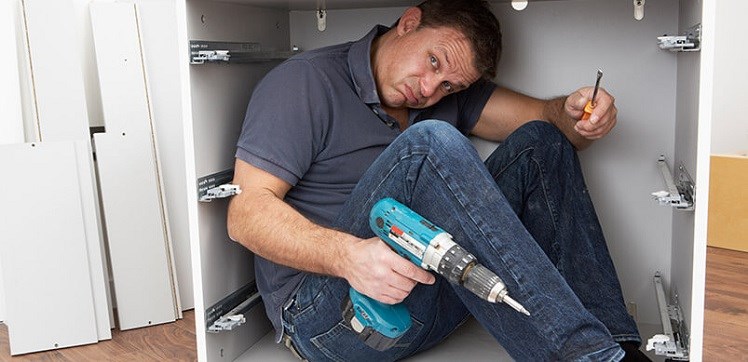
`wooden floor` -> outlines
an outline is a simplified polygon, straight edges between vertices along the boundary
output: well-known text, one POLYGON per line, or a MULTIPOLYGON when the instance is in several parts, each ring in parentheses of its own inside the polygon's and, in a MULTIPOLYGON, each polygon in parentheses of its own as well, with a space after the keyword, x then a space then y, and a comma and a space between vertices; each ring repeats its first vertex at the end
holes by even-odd
POLYGON ((112 339, 94 344, 11 357, 9 347, 7 326, 0 323, 0 361, 24 362, 29 361, 61 361, 70 362, 99 361, 197 361, 195 337, 195 327, 194 310, 184 312, 184 318, 176 322, 125 331, 112 330, 112 339))
POLYGON ((705 307, 704 356, 704 361, 748 361, 748 253, 709 247, 707 254, 707 263, 705 307))
MULTIPOLYGON (((748 253, 708 247, 707 256, 706 295, 705 304, 704 361, 748 361, 748 253)), ((7 327, 0 323, 0 361, 131 361, 196 361, 194 311, 187 311, 184 319, 173 323, 127 331, 113 331, 113 339, 91 345, 32 354, 14 357, 10 357, 7 327)))

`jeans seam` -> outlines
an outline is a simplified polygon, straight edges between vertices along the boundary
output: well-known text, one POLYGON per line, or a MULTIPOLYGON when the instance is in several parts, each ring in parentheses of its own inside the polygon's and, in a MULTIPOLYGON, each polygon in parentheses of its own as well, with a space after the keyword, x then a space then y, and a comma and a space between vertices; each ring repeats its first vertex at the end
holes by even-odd
MULTIPOLYGON (((397 161, 390 168, 387 174, 383 176, 380 182, 374 187, 370 197, 367 199, 367 203, 371 203, 373 195, 377 193, 375 192, 380 189, 387 181, 400 163, 407 159, 419 156, 426 156, 428 159, 428 152, 422 151, 417 151, 415 150, 399 157, 397 161)), ((413 190, 407 189, 409 194, 413 190)))
MULTIPOLYGON (((548 184, 545 177, 546 171, 542 166, 541 162, 536 158, 532 156, 529 156, 530 160, 535 164, 539 171, 540 177, 544 198, 546 202, 546 205, 550 212, 554 223, 554 229, 558 230, 558 216, 556 208, 549 202, 548 191, 548 184)), ((532 152, 536 149, 533 147, 529 147, 517 153, 517 155, 508 162, 507 165, 500 170, 494 175, 491 175, 494 179, 504 173, 506 170, 517 162, 521 156, 528 152, 532 152)))
POLYGON ((549 190, 550 186, 547 181, 546 173, 547 173, 542 164, 537 158, 531 156, 530 160, 535 164, 538 169, 539 175, 539 179, 542 189, 544 201, 553 223, 554 238, 551 245, 554 254, 554 258, 558 258, 554 264, 559 271, 563 274, 564 268, 560 254, 558 242, 559 222, 558 208, 555 207, 549 196, 549 190))
MULTIPOLYGON (((547 171, 543 167, 541 162, 537 158, 532 156, 532 154, 535 149, 534 147, 527 147, 521 151, 514 157, 502 168, 496 173, 491 175, 495 180, 511 167, 515 165, 524 154, 530 152, 531 154, 529 157, 530 161, 537 167, 539 175, 539 179, 546 207, 551 217, 554 232, 558 232, 559 228, 559 217, 557 209, 550 200, 549 193, 549 186, 546 175, 547 171)), ((555 239, 551 245, 554 253, 558 254, 558 245, 555 239)), ((563 270, 562 266, 558 263, 554 263, 559 272, 563 270)))
MULTIPOLYGON (((460 193, 453 189, 449 181, 447 182, 446 178, 437 166, 432 158, 427 156, 426 160, 431 167, 450 191, 450 192, 465 213, 480 233, 484 239, 489 240, 489 236, 485 234, 484 229, 480 226, 482 223, 475 219, 473 213, 467 212, 467 207, 465 203, 462 199, 465 196, 460 197, 460 193)), ((520 279, 518 275, 516 275, 513 269, 501 253, 500 253, 495 249, 493 244, 489 242, 487 245, 494 250, 499 257, 501 262, 514 280, 520 279)), ((558 345, 560 345, 561 338, 552 328, 547 328, 543 331, 549 335, 553 336, 553 341, 558 345)))
MULTIPOLYGON (((483 231, 482 222, 480 222, 474 218, 473 213, 467 212, 467 206, 463 200, 465 196, 453 189, 450 182, 447 182, 446 177, 431 157, 431 152, 425 159, 434 171, 434 172, 445 185, 457 202, 476 228, 481 234, 484 239, 489 240, 489 236, 483 231)), ((487 246, 493 249, 499 257, 501 262, 505 267, 506 271, 511 275, 514 280, 520 280, 520 276, 515 273, 514 269, 501 253, 498 252, 492 243, 487 243, 487 246)), ((562 344, 562 338, 551 328, 547 328, 542 331, 547 334, 545 335, 553 336, 553 338, 548 338, 558 345, 562 344)), ((519 153, 522 153, 532 150, 534 148, 528 148, 519 153)), ((509 163, 514 163, 519 157, 519 155, 509 163)), ((543 191, 545 195, 547 195, 544 187, 543 191)), ((521 287, 521 283, 518 283, 521 287)))
POLYGON ((617 335, 612 335, 613 340, 617 342, 635 342, 642 343, 642 339, 640 335, 632 334, 615 334, 617 335))

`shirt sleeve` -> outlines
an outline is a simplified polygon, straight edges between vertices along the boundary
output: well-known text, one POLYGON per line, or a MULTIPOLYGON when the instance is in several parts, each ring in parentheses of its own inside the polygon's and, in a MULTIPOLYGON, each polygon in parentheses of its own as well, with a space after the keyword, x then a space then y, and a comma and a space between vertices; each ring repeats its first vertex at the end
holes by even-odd
POLYGON ((476 125, 481 114, 491 95, 497 86, 494 82, 484 79, 480 79, 472 84, 469 88, 462 92, 456 93, 458 108, 459 112, 458 119, 457 128, 467 135, 476 125))
POLYGON ((476 125, 481 114, 488 100, 496 87, 496 84, 490 81, 481 79, 477 81, 465 90, 449 95, 443 98, 436 104, 420 112, 416 120, 435 119, 445 121, 453 125, 463 134, 468 135, 476 125))
POLYGON ((314 66, 304 59, 292 59, 283 63, 268 73, 255 89, 249 103, 242 129, 237 145, 236 157, 289 183, 294 186, 308 169, 322 146, 329 116, 327 93, 323 89, 325 82, 314 66))

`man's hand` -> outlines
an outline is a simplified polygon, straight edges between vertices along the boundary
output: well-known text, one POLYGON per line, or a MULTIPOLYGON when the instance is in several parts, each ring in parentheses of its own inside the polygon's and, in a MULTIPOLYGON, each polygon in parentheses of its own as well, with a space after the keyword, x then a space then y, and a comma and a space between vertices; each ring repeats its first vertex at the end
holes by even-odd
POLYGON ((350 245, 346 259, 346 270, 344 276, 352 287, 361 293, 383 303, 390 304, 396 304, 402 302, 410 293, 417 283, 431 284, 435 283, 435 277, 430 273, 397 254, 376 236, 375 238, 365 239, 350 245))
POLYGON ((593 92, 593 87, 586 87, 578 90, 567 97, 564 106, 565 112, 573 119, 578 120, 574 126, 574 130, 586 139, 591 140, 600 139, 609 133, 615 125, 617 121, 617 109, 614 104, 615 100, 609 93, 602 88, 599 88, 594 104, 594 109, 589 119, 584 121, 580 120, 584 112, 584 108, 587 102, 591 99, 593 92))

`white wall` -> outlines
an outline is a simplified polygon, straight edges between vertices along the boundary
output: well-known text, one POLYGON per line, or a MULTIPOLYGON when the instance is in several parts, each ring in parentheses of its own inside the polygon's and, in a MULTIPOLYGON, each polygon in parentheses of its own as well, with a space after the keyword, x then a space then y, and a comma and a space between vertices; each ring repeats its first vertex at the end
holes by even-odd
MULTIPOLYGON (((644 21, 634 21, 631 1, 559 1, 533 2, 522 12, 514 11, 508 3, 494 3, 494 11, 502 24, 504 51, 499 68, 497 83, 542 98, 548 98, 569 93, 582 86, 591 85, 598 67, 605 72, 601 85, 616 96, 619 122, 612 134, 580 154, 587 181, 621 280, 626 301, 637 303, 639 321, 647 323, 660 323, 651 279, 656 270, 662 271, 667 278, 670 272, 671 228, 672 211, 655 203, 649 193, 662 189, 662 180, 656 165, 657 156, 664 154, 673 160, 676 99, 676 55, 657 48, 656 37, 665 33, 678 33, 678 0, 668 0, 648 3, 644 21), (656 107, 648 106, 654 98, 658 102, 656 107)), ((365 10, 328 10, 327 31, 317 32, 314 11, 291 11, 291 42, 305 50, 358 38, 366 33, 374 23, 391 25, 402 12, 403 7, 365 10)))
MULTIPOLYGON (((21 113, 18 68, 16 53, 15 20, 15 7, 11 1, 1 1, 0 6, 0 48, 6 49, 5 56, 0 58, 0 95, 0 144, 15 144, 24 142, 23 123, 21 113)), ((6 319, 5 302, 5 294, 3 278, 0 272, 0 322, 6 319)))
POLYGON ((745 31, 745 15, 748 11, 748 2, 737 0, 724 0, 716 2, 716 14, 719 20, 715 25, 714 97, 712 127, 712 154, 728 154, 748 156, 748 101, 746 101, 746 84, 748 84, 748 49, 738 40, 745 31))

